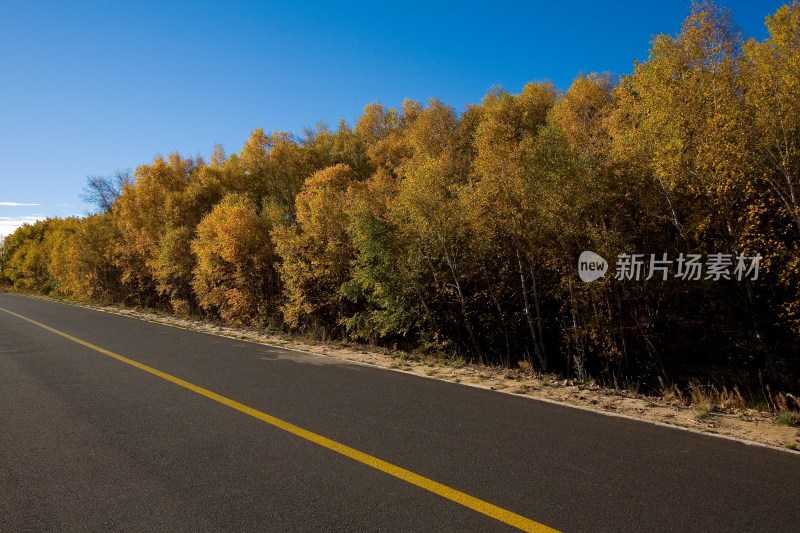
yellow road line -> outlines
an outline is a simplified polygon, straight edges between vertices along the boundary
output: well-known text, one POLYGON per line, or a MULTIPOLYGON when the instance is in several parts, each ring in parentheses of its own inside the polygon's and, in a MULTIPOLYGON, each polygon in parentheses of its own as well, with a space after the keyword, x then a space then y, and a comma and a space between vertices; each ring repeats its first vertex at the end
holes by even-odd
POLYGON ((433 493, 473 510, 524 531, 541 533, 558 531, 547 526, 425 477, 295 425, 164 372, 88 342, 42 323, 0 307, 2 311, 105 355, 144 371, 189 390, 297 436, 433 493))

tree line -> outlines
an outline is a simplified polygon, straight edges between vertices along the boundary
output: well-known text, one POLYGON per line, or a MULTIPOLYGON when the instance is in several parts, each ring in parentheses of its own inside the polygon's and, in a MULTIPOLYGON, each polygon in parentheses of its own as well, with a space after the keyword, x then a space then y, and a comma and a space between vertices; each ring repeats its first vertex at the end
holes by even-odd
POLYGON ((519 95, 496 89, 460 113, 439 101, 403 103, 399 110, 370 103, 352 128, 343 120, 335 131, 321 125, 300 135, 256 129, 238 153, 228 154, 216 146, 209 161, 175 154, 139 166, 133 174, 90 179, 85 194, 101 211, 82 218, 52 219, 24 225, 2 242, 2 282, 17 289, 93 302, 112 302, 217 318, 227 323, 301 332, 323 339, 346 339, 511 367, 524 360, 538 370, 578 378, 652 386, 695 378, 757 390, 766 383, 796 392, 800 387, 800 2, 795 0, 767 18, 768 39, 745 41, 726 10, 709 2, 696 4, 677 36, 655 36, 648 59, 627 76, 583 75, 562 93, 549 83, 528 83, 519 95), (578 279, 577 258, 586 249, 612 261, 621 254, 761 256, 757 280, 616 279, 613 272, 588 284, 578 279))

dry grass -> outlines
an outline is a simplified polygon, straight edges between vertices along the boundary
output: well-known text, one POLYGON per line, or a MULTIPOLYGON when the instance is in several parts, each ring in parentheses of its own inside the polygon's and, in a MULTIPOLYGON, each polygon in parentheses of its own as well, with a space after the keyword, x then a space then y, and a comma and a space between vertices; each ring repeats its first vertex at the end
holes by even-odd
POLYGON ((692 397, 692 403, 695 409, 695 419, 699 421, 703 420, 710 416, 715 411, 715 407, 711 399, 706 395, 701 393, 697 395, 693 394, 692 397))
POLYGON ((719 387, 712 384, 703 384, 698 381, 692 381, 686 389, 682 389, 674 384, 667 386, 659 379, 661 386, 659 393, 663 401, 680 405, 693 406, 704 417, 714 412, 731 412, 749 408, 751 402, 747 401, 736 386, 729 390, 726 386, 719 387))

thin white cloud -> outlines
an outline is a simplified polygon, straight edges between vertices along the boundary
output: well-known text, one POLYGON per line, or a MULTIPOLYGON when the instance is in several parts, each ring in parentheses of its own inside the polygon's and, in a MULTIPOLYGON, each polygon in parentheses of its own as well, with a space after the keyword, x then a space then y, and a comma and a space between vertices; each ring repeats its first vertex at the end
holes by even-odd
POLYGON ((14 202, 0 201, 0 206, 14 207, 31 206, 39 206, 42 204, 36 203, 26 203, 14 202))
POLYGON ((0 217, 0 239, 13 233, 19 227, 26 223, 31 224, 48 217, 36 215, 34 216, 10 217, 0 217))

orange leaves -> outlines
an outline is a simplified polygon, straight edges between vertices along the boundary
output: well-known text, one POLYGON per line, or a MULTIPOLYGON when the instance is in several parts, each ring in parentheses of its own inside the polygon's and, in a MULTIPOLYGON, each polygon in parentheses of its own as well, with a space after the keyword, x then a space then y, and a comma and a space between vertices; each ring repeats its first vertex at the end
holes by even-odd
POLYGON ((569 89, 553 108, 553 118, 563 133, 572 150, 579 154, 587 154, 594 157, 604 157, 608 148, 608 138, 606 120, 612 109, 611 103, 611 81, 608 75, 590 75, 577 77, 569 89))
POLYGON ((121 196, 115 203, 113 213, 121 235, 119 246, 119 253, 124 280, 131 282, 138 286, 140 291, 156 291, 152 281, 152 271, 157 268, 157 256, 159 243, 163 233, 172 222, 180 220, 188 216, 181 196, 197 167, 196 162, 190 159, 183 159, 177 154, 172 154, 166 162, 158 156, 151 165, 142 165, 136 169, 135 183, 125 187, 121 196))
POLYGON ((315 323, 328 329, 335 327, 340 319, 340 286, 350 278, 353 252, 348 233, 349 218, 345 209, 346 198, 353 179, 353 172, 349 166, 341 164, 321 170, 308 178, 296 199, 297 225, 277 227, 273 233, 276 249, 282 259, 280 270, 287 300, 283 307, 285 320, 290 327, 296 328, 303 324, 315 323))
POLYGON ((258 214, 252 202, 240 195, 233 194, 225 197, 198 225, 196 238, 191 242, 191 248, 196 257, 197 263, 193 273, 192 286, 201 306, 206 310, 218 312, 224 320, 238 324, 256 323, 267 318, 270 303, 274 302, 277 296, 275 292, 276 283, 273 268, 274 255, 266 223, 258 214))

